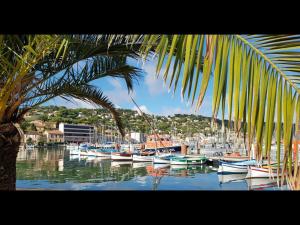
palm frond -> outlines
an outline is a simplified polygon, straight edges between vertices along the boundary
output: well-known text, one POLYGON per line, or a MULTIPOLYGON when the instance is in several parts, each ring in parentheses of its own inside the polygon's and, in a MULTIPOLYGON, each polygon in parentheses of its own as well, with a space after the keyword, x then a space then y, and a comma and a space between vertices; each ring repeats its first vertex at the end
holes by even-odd
MULTIPOLYGON (((259 159, 264 155, 270 158, 270 146, 274 131, 274 123, 277 123, 277 144, 283 138, 286 154, 289 159, 287 165, 291 166, 293 130, 292 126, 297 106, 296 101, 299 97, 300 91, 300 35, 240 35, 144 35, 141 39, 142 44, 141 53, 146 58, 149 51, 154 51, 160 60, 157 66, 158 73, 165 68, 164 80, 176 81, 172 89, 176 90, 180 75, 182 80, 181 85, 182 95, 194 101, 194 97, 198 92, 198 100, 195 104, 196 108, 200 108, 209 80, 213 79, 214 86, 213 95, 213 117, 217 117, 221 105, 222 114, 225 109, 224 102, 220 101, 222 94, 227 90, 223 98, 227 96, 228 102, 227 107, 229 114, 229 125, 233 115, 234 129, 239 134, 241 127, 241 123, 247 123, 248 141, 256 144, 256 154, 259 159), (198 76, 200 71, 192 69, 195 65, 204 64, 202 76, 198 76), (160 66, 165 55, 170 55, 164 67, 160 66), (174 61, 173 71, 169 72, 170 64, 174 61), (194 91, 192 95, 190 90, 194 84, 194 91), (277 117, 274 116, 277 104, 277 117), (281 133, 281 120, 283 124, 283 128, 281 133), (201 85, 197 82, 200 77, 201 85), (152 40, 156 40, 155 44, 155 48, 152 40), (281 109, 283 113, 281 119, 281 109)), ((280 155, 280 144, 278 144, 277 155, 280 155)), ((299 121, 298 113, 295 120, 299 121)))

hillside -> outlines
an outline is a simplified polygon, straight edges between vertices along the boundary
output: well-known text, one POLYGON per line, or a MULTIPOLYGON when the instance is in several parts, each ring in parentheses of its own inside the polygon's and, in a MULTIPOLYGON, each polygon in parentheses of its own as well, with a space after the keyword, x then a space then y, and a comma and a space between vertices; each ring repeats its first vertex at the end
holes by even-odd
MULTIPOLYGON (((115 127, 115 123, 110 113, 104 109, 90 109, 84 108, 72 109, 61 106, 43 106, 35 109, 26 114, 25 121, 21 124, 24 130, 30 130, 34 129, 30 123, 30 121, 41 120, 48 122, 61 122, 77 124, 88 124, 100 127, 104 125, 107 129, 115 127)), ((198 133, 206 134, 211 133, 210 125, 211 118, 198 115, 176 114, 173 116, 155 116, 146 114, 150 121, 152 121, 158 133, 171 134, 186 136, 192 136, 198 133)), ((151 128, 145 119, 137 111, 125 109, 118 109, 122 119, 126 131, 147 133, 151 133, 151 128)), ((220 120, 217 120, 218 124, 222 124, 220 120)))

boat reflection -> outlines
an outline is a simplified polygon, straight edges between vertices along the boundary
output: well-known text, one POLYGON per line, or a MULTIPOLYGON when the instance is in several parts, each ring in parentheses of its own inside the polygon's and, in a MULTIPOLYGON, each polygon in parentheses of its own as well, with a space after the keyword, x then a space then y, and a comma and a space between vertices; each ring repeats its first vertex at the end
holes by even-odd
POLYGON ((277 189, 281 187, 281 184, 280 179, 274 178, 276 179, 270 178, 249 178, 251 179, 246 179, 246 180, 248 187, 249 190, 263 190, 271 188, 277 189))
POLYGON ((226 174, 222 173, 220 174, 219 172, 218 176, 219 182, 220 184, 232 182, 239 182, 245 179, 245 178, 247 174, 248 173, 230 173, 226 174))
POLYGON ((152 162, 133 162, 132 165, 133 170, 134 169, 148 167, 146 166, 152 165, 152 162))
POLYGON ((126 166, 132 166, 133 162, 132 164, 132 161, 111 161, 111 167, 115 167, 126 166))

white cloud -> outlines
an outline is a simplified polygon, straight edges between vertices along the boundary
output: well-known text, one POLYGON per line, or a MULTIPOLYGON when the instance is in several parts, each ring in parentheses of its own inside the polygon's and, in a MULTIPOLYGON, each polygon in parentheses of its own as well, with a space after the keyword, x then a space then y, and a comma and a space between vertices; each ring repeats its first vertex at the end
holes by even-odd
MULTIPOLYGON (((145 105, 141 105, 140 107, 139 105, 140 110, 144 113, 149 114, 153 114, 153 113, 149 111, 147 107, 145 105)), ((131 109, 136 111, 140 114, 141 116, 141 114, 137 107, 135 106, 131 109)))
POLYGON ((148 89, 150 95, 153 96, 168 92, 167 91, 165 85, 164 87, 164 82, 161 76, 157 77, 156 74, 156 64, 157 63, 153 62, 150 64, 145 64, 143 68, 146 74, 145 79, 145 83, 148 89))
POLYGON ((119 105, 122 105, 122 103, 131 103, 131 101, 130 94, 133 97, 137 96, 135 91, 132 91, 129 95, 127 88, 128 87, 123 87, 119 79, 108 79, 109 83, 113 86, 113 89, 104 92, 104 93, 114 104, 119 106, 120 107, 119 105))
POLYGON ((166 116, 170 115, 179 114, 194 114, 193 109, 189 107, 190 108, 173 107, 162 107, 162 109, 160 113, 158 114, 161 115, 166 116))

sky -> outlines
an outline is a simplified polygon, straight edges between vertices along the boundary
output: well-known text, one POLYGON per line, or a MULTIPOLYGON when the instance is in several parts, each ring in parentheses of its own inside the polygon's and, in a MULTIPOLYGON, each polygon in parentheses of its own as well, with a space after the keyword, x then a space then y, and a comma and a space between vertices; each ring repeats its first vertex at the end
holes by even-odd
MULTIPOLYGON (((193 114, 207 116, 212 116, 212 107, 211 103, 212 99, 213 79, 210 80, 204 100, 200 109, 195 112, 195 108, 189 105, 186 99, 181 99, 180 91, 180 87, 177 89, 175 94, 173 94, 173 89, 169 92, 161 76, 157 77, 155 72, 157 59, 151 59, 143 64, 143 63, 132 59, 128 60, 128 64, 142 69, 141 77, 138 82, 134 82, 134 90, 131 95, 143 112, 156 115, 165 115, 163 116, 178 114, 193 114)), ((93 82, 92 84, 101 89, 104 93, 114 104, 118 108, 132 109, 136 111, 136 107, 130 98, 124 80, 117 78, 106 77, 93 82)), ((97 108, 97 106, 89 104, 79 100, 73 99, 73 103, 67 101, 61 98, 56 98, 43 105, 52 105, 65 106, 69 108, 97 108)))

